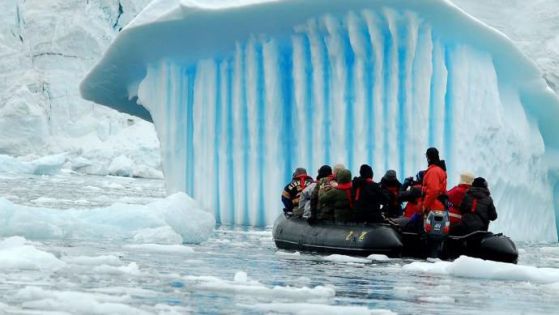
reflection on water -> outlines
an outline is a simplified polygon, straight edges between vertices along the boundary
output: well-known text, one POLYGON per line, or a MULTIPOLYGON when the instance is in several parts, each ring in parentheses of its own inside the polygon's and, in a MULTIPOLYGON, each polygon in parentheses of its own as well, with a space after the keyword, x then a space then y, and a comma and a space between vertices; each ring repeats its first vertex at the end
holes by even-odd
MULTIPOLYGON (((271 230, 222 226, 217 228, 211 239, 199 245, 192 245, 193 252, 174 247, 131 246, 127 243, 98 242, 90 240, 37 241, 29 245, 39 251, 50 253, 65 263, 63 267, 43 270, 22 265, 7 269, 6 259, 0 258, 0 307, 7 313, 33 313, 39 311, 63 311, 73 313, 100 313, 137 314, 142 312, 166 314, 181 313, 239 313, 258 314, 276 311, 286 313, 308 312, 365 314, 369 310, 382 309, 402 314, 480 314, 553 313, 557 311, 559 284, 475 279, 406 271, 401 268, 414 260, 396 259, 363 263, 349 262, 343 263, 328 261, 324 256, 299 253, 277 252, 271 237, 271 230)), ((64 175, 50 178, 33 177, 1 179, 0 193, 18 204, 35 204, 40 197, 52 207, 65 208, 78 196, 90 205, 104 205, 105 200, 117 201, 123 198, 138 203, 163 196, 162 182, 90 176, 64 175), (26 188, 15 190, 15 186, 26 188)), ((535 245, 521 244, 520 264, 559 268, 559 248, 555 245, 535 245)))

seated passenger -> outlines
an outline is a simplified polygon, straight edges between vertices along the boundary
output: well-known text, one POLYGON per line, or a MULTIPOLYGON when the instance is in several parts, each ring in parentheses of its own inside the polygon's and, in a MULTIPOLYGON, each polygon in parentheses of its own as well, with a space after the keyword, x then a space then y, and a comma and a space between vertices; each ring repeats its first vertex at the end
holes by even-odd
POLYGON ((396 171, 392 170, 388 170, 381 180, 380 185, 389 197, 389 201, 382 211, 387 218, 396 218, 401 216, 402 212, 401 202, 399 200, 399 193, 402 185, 397 178, 396 171))
POLYGON ((353 187, 353 205, 355 217, 355 220, 362 222, 375 223, 384 222, 384 218, 381 213, 381 205, 385 205, 389 201, 389 196, 381 189, 379 185, 373 181, 373 169, 368 165, 365 164, 360 167, 360 176, 354 178, 352 183, 353 187))
POLYGON ((404 209, 404 217, 411 218, 415 215, 422 215, 422 186, 423 178, 425 171, 419 171, 416 175, 415 181, 412 177, 406 178, 403 185, 399 195, 399 200, 402 202, 407 202, 407 203, 404 209))
POLYGON ((302 192, 299 200, 299 204, 298 209, 294 210, 294 215, 299 217, 308 218, 311 216, 311 200, 312 194, 317 184, 321 179, 329 177, 332 175, 332 171, 331 167, 327 165, 322 165, 318 171, 318 175, 317 176, 316 181, 308 185, 302 192))
POLYGON ((328 209, 324 208, 319 211, 319 196, 332 189, 337 186, 336 178, 336 174, 341 170, 345 169, 345 166, 341 164, 337 164, 334 168, 332 175, 323 178, 319 181, 315 187, 311 196, 311 216, 310 221, 317 220, 333 220, 334 216, 333 209, 328 209))
POLYGON ((285 187, 282 194, 282 201, 284 205, 284 209, 283 210, 286 215, 293 215, 293 210, 298 207, 300 195, 304 188, 313 182, 312 178, 308 176, 306 170, 303 168, 297 168, 294 173, 292 177, 292 181, 287 185, 285 187))
POLYGON ((472 186, 466 193, 460 208, 462 215, 462 223, 456 226, 453 234, 468 234, 477 231, 488 231, 489 222, 497 219, 497 215, 495 207, 489 191, 487 182, 483 177, 479 177, 473 180, 472 186))
POLYGON ((474 179, 474 175, 468 172, 463 172, 460 176, 460 180, 458 185, 449 190, 447 194, 449 199, 450 204, 449 213, 451 225, 451 231, 454 225, 461 223, 462 219, 460 208, 461 205, 466 193, 470 188, 474 179))
POLYGON ((323 215, 322 219, 332 219, 328 213, 333 213, 335 221, 338 223, 344 223, 351 220, 352 209, 352 193, 351 172, 346 169, 337 171, 336 178, 337 183, 336 187, 325 192, 319 195, 319 212, 323 215), (325 213, 327 217, 323 217, 325 213))

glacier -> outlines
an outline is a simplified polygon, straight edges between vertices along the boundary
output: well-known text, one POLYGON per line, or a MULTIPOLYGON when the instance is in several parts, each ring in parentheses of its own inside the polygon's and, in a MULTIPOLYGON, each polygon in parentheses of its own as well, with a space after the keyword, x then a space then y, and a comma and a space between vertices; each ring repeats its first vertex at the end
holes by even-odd
POLYGON ((345 163, 353 172, 363 163, 371 163, 377 175, 394 168, 402 178, 425 168, 424 151, 429 146, 437 146, 447 161, 450 187, 457 182, 460 171, 467 170, 488 178, 500 217, 492 226, 492 230, 506 233, 519 241, 557 241, 556 211, 559 207, 557 118, 559 114, 559 102, 536 68, 505 36, 475 19, 446 0, 406 1, 369 0, 207 2, 159 0, 153 2, 121 32, 103 57, 79 86, 84 98, 154 122, 161 145, 163 168, 169 193, 184 191, 214 213, 218 222, 228 224, 269 225, 281 210, 279 195, 295 167, 302 166, 313 172, 322 164, 345 163))

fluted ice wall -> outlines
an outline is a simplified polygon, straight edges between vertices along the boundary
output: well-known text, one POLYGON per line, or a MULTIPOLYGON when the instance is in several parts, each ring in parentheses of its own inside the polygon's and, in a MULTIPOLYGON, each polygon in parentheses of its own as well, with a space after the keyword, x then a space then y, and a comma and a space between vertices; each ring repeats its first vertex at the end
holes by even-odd
POLYGON ((409 176, 426 167, 424 153, 428 146, 438 147, 449 168, 449 186, 457 182, 459 171, 470 170, 488 179, 501 216, 493 228, 521 239, 557 239, 555 226, 544 223, 554 221, 553 198, 543 157, 545 146, 536 123, 526 115, 519 92, 497 76, 491 54, 456 41, 446 39, 413 12, 385 9, 380 11, 362 10, 340 15, 324 15, 297 26, 286 36, 269 37, 255 32, 247 42, 238 42, 234 51, 194 63, 169 58, 149 63, 138 93, 140 103, 150 111, 161 141, 167 185, 171 191, 185 191, 210 209, 215 209, 216 218, 223 223, 259 225, 270 224, 281 210, 280 193, 295 167, 304 166, 313 174, 321 164, 345 163, 353 172, 363 163, 372 164, 378 179, 386 169, 396 169, 400 177, 409 176))

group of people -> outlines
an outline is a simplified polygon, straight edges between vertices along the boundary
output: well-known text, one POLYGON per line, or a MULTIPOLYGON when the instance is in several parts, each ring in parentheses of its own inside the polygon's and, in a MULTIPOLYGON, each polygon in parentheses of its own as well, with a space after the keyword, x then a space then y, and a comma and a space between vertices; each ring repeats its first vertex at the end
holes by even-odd
POLYGON ((402 184, 398 179, 395 170, 388 170, 378 184, 373 179, 374 174, 371 166, 364 164, 359 168, 359 176, 352 179, 351 171, 341 164, 335 165, 333 169, 327 165, 320 167, 316 180, 309 176, 304 168, 297 168, 290 183, 286 185, 282 194, 285 215, 305 218, 311 223, 323 220, 333 221, 338 223, 357 222, 380 223, 390 219, 409 229, 419 229, 423 227, 423 218, 431 211, 448 211, 450 218, 450 234, 462 235, 481 230, 487 232, 489 223, 498 217, 486 180, 481 177, 474 178, 470 172, 465 172, 460 175, 460 183, 455 187, 447 191, 447 178, 445 161, 440 159, 437 148, 429 148, 426 152, 428 168, 417 173, 415 177, 406 178, 402 184))

